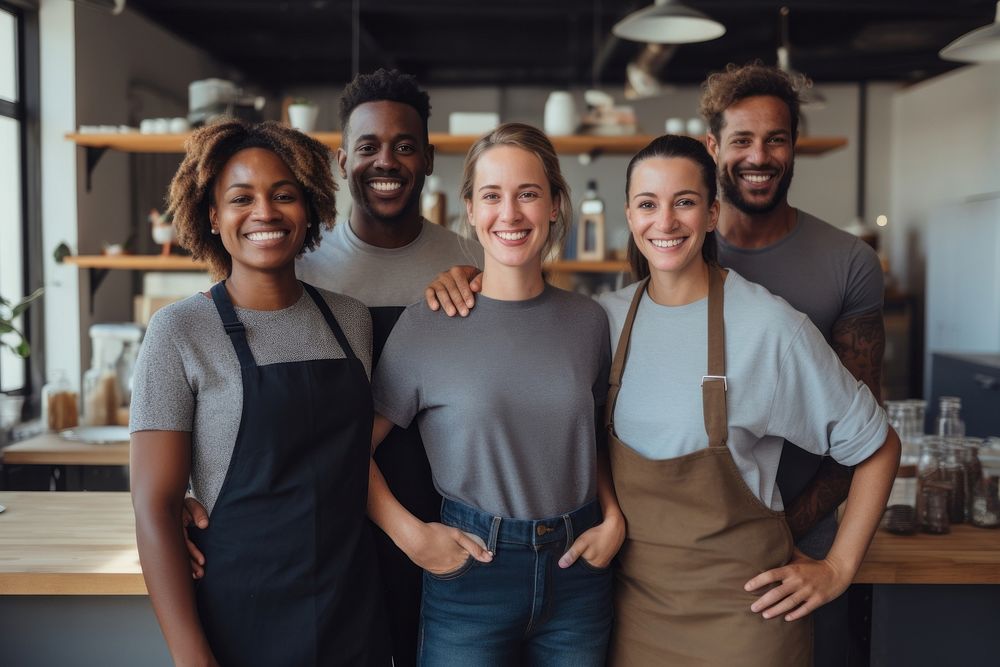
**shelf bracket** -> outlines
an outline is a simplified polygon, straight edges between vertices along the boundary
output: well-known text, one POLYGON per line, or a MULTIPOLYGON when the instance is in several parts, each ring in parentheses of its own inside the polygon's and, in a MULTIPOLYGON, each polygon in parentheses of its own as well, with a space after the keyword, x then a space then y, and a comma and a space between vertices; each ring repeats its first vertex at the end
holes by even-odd
POLYGON ((105 268, 88 268, 89 278, 89 294, 90 298, 89 311, 92 316, 94 312, 95 293, 107 276, 110 270, 105 268))
POLYGON ((91 192, 92 176, 92 172, 104 154, 109 149, 106 147, 97 147, 87 146, 85 149, 86 173, 86 191, 91 192))

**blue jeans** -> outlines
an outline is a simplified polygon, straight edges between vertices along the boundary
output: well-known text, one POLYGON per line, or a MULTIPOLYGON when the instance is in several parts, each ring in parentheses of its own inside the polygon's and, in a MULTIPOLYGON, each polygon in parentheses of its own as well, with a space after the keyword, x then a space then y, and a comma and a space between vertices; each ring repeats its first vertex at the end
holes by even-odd
POLYGON ((604 665, 612 623, 612 578, 610 569, 596 569, 580 558, 570 568, 559 568, 558 561, 578 535, 601 522, 601 508, 596 500, 566 515, 540 520, 505 519, 448 499, 442 503, 442 522, 480 537, 494 555, 492 562, 483 564, 471 558, 458 570, 441 575, 424 572, 418 664, 425 666, 477 665, 482 667, 528 665, 587 667, 604 665))

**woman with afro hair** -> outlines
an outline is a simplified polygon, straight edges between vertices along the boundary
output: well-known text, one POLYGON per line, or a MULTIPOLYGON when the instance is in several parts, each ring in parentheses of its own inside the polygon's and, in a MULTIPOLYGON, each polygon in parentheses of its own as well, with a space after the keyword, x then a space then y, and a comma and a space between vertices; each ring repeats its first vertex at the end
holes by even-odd
POLYGON ((316 140, 278 124, 225 121, 197 130, 188 142, 186 156, 170 186, 168 205, 182 245, 210 265, 216 283, 208 293, 199 293, 159 311, 150 322, 136 369, 130 429, 132 490, 139 553, 147 588, 173 659, 177 664, 220 665, 388 665, 389 654, 371 536, 365 516, 372 409, 370 390, 371 322, 367 309, 357 301, 297 281, 294 260, 318 244, 322 227, 331 228, 336 216, 330 152, 316 140), (212 516, 209 529, 192 529, 192 538, 206 558, 205 575, 192 583, 180 517, 188 483, 212 516))

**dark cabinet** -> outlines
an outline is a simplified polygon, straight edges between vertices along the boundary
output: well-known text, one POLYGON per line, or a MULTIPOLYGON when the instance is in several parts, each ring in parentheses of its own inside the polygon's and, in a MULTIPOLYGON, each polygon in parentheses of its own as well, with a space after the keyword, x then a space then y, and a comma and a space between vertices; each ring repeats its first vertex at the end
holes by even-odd
MULTIPOLYGON (((1000 436, 1000 354, 984 355, 934 353, 932 359, 932 394, 928 409, 931 419, 936 418, 939 396, 959 396, 962 400, 962 414, 968 435, 977 437, 1000 436)), ((930 432, 934 432, 932 423, 930 432)))

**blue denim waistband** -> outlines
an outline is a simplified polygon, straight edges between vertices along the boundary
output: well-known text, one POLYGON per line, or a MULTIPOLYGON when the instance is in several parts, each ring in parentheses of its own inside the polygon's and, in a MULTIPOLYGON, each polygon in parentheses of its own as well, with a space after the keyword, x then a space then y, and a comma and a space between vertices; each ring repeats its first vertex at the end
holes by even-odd
POLYGON ((536 546, 562 542, 568 546, 582 533, 602 521, 602 513, 598 499, 591 501, 579 508, 563 515, 537 520, 529 520, 500 517, 450 499, 443 499, 441 517, 443 523, 480 536, 486 543, 489 550, 494 553, 497 542, 536 546))

